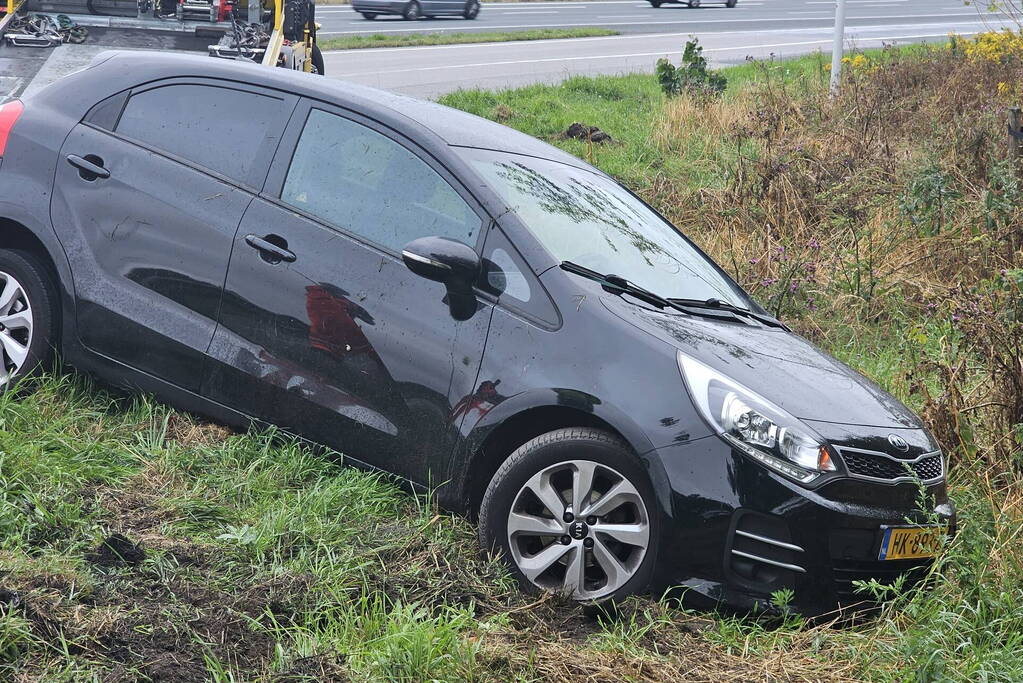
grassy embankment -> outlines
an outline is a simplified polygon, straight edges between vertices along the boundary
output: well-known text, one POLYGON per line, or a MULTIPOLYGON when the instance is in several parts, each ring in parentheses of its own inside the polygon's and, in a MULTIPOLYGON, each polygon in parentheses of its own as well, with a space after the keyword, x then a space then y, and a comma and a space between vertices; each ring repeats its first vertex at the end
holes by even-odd
POLYGON ((1023 676, 1023 483, 1020 479, 1023 402, 1020 297, 1023 183, 1005 157, 1004 107, 1019 97, 1020 52, 989 54, 957 45, 872 55, 853 64, 842 98, 829 102, 821 59, 736 68, 723 99, 664 98, 651 77, 595 78, 502 93, 464 92, 445 101, 550 140, 618 176, 668 215, 792 325, 920 410, 949 452, 953 491, 963 525, 926 590, 899 595, 877 619, 847 628, 691 614, 653 600, 635 600, 616 621, 596 623, 570 607, 517 594, 498 565, 478 558, 472 527, 366 474, 346 470, 298 445, 263 434, 233 435, 141 398, 116 398, 77 376, 52 377, 27 398, 0 397, 0 678, 35 680, 378 680, 1020 680, 1023 676), (598 126, 617 139, 597 147, 559 136, 574 120, 598 126), (100 543, 122 533, 124 563, 100 543))
POLYGON ((467 33, 433 33, 394 35, 384 34, 356 35, 322 39, 318 43, 322 51, 335 50, 426 46, 544 40, 615 36, 620 32, 607 29, 582 27, 565 29, 542 29, 501 32, 467 33))

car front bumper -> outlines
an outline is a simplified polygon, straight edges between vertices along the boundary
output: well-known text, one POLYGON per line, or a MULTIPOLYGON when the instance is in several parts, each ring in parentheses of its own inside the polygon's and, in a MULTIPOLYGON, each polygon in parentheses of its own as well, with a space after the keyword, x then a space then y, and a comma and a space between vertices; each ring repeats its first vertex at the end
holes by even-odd
POLYGON ((670 493, 655 579, 657 590, 681 586, 697 602, 709 601, 743 611, 771 608, 772 594, 785 589, 794 591, 790 606, 807 616, 823 615, 841 605, 869 602, 870 596, 859 592, 853 582, 873 579, 890 584, 901 574, 909 574, 911 580, 922 575, 930 560, 878 560, 885 526, 940 523, 955 531, 956 515, 942 482, 926 487, 927 510, 920 510, 920 485, 912 483, 885 484, 838 478, 812 491, 775 474, 714 436, 662 448, 647 456, 659 458, 667 478, 661 485, 670 493))

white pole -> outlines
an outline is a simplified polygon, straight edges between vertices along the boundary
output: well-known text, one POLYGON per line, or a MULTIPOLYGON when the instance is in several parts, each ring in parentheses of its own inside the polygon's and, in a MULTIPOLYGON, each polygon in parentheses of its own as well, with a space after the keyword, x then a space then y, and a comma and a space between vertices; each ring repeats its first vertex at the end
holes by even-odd
POLYGON ((837 0, 836 5, 831 72, 830 85, 831 96, 837 96, 839 88, 843 53, 846 0, 837 0))

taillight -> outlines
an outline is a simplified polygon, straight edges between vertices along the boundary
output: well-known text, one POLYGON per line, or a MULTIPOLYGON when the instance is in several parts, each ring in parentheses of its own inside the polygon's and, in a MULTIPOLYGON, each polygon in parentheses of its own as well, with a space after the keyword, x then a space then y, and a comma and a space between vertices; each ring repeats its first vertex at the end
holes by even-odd
POLYGON ((0 107, 0 158, 4 155, 5 150, 9 136, 16 122, 20 116, 24 108, 21 100, 13 100, 1 106, 0 107))

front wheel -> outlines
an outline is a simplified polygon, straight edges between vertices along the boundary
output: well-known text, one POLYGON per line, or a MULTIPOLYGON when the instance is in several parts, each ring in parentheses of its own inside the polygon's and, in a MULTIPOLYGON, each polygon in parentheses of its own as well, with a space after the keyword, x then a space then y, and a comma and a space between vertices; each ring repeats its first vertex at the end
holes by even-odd
POLYGON ((376 19, 378 15, 375 13, 368 12, 365 12, 361 13, 364 18, 364 19, 369 20, 371 21, 376 19))
POLYGON ((659 8, 661 7, 663 3, 659 0, 650 0, 650 3, 653 8, 659 8))
POLYGON ((6 389, 14 380, 28 376, 51 359, 53 346, 56 342, 59 319, 58 299, 45 265, 33 253, 17 250, 0 250, 0 389, 6 389))
POLYGON ((737 3, 737 0, 727 0, 726 3, 726 7, 728 8, 732 8, 736 7, 737 3))
POLYGON ((567 428, 550 432, 534 439, 517 449, 495 474, 488 487, 481 505, 479 535, 484 548, 499 550, 524 589, 551 591, 585 603, 615 600, 646 590, 655 563, 659 521, 653 491, 644 469, 624 442, 607 432, 586 428, 567 428))
POLYGON ((689 0, 688 4, 689 8, 699 8, 700 6, 700 0, 689 0))
POLYGON ((316 74, 325 75, 323 55, 318 45, 314 44, 311 49, 310 58, 316 74))
POLYGON ((412 21, 420 19, 422 15, 421 12, 421 8, 419 4, 416 0, 411 0, 406 6, 402 15, 405 20, 412 21))
POLYGON ((478 17, 480 10, 480 4, 478 0, 469 0, 464 9, 463 16, 466 20, 474 20, 478 17))

